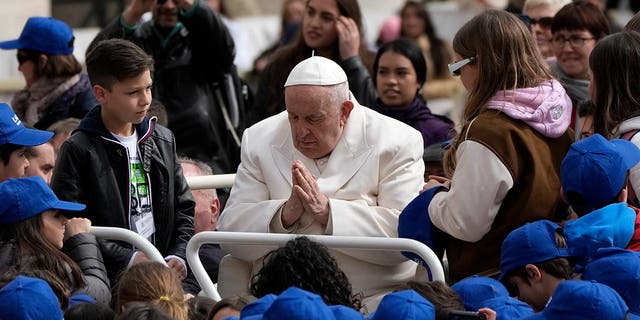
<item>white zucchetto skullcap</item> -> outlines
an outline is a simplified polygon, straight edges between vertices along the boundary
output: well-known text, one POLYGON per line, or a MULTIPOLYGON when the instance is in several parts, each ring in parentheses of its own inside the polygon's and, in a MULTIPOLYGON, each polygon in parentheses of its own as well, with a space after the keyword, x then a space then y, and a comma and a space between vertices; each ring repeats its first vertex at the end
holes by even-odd
POLYGON ((295 66, 290 73, 285 83, 284 87, 299 85, 308 85, 327 86, 339 84, 347 81, 347 77, 343 69, 338 64, 331 60, 320 56, 313 56, 302 61, 295 66))

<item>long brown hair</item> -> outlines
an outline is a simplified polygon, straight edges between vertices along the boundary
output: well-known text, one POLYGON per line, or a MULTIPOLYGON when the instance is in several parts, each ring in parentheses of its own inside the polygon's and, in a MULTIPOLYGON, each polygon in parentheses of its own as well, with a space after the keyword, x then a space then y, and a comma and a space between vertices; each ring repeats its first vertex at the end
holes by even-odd
POLYGON ((640 33, 633 31, 626 31, 608 36, 599 41, 591 53, 589 63, 593 80, 591 84, 593 90, 592 99, 595 105, 594 124, 594 131, 606 137, 610 137, 619 133, 614 132, 619 124, 625 120, 640 115, 640 33))
MULTIPOLYGON (((425 6, 417 1, 412 0, 404 2, 405 3, 400 11, 402 15, 408 8, 413 7, 417 11, 417 15, 423 20, 425 27, 423 31, 430 43, 429 50, 430 55, 433 61, 433 68, 434 66, 433 74, 438 78, 444 77, 448 75, 448 71, 447 64, 449 59, 451 58, 444 41, 437 36, 435 28, 430 17, 430 15, 425 6)), ((401 32, 401 36, 405 37, 406 35, 402 29, 401 32)))
POLYGON ((464 106, 462 128, 461 132, 454 140, 444 159, 444 168, 447 175, 452 177, 455 167, 455 153, 459 144, 464 140, 464 136, 470 123, 480 112, 489 101, 500 91, 539 86, 543 82, 553 78, 540 53, 528 29, 515 15, 507 12, 495 10, 487 10, 467 22, 456 34, 453 41, 454 51, 464 58, 475 57, 473 64, 477 65, 477 77, 475 87, 470 90, 464 106))
POLYGON ((182 290, 181 283, 175 272, 159 262, 145 262, 134 265, 120 275, 116 289, 116 310, 121 310, 123 305, 134 301, 143 302, 147 302, 157 307, 167 313, 172 319, 179 320, 187 320, 188 314, 188 308, 184 298, 184 291, 182 290))
POLYGON ((59 249, 49 242, 43 235, 43 225, 42 214, 40 214, 13 224, 0 226, 0 241, 6 243, 15 242, 16 248, 15 255, 11 264, 18 270, 47 270, 51 272, 66 284, 70 290, 78 288, 82 288, 86 285, 83 274, 78 264, 59 249))
MULTIPOLYGON (((267 100, 259 102, 266 104, 265 108, 268 115, 272 115, 284 109, 284 93, 283 86, 288 75, 295 65, 307 58, 311 57, 313 49, 308 46, 305 42, 302 30, 301 29, 295 42, 276 51, 270 67, 263 77, 265 77, 261 83, 267 91, 267 100)), ((360 46, 359 50, 360 56, 370 72, 373 59, 373 54, 367 49, 363 34, 365 33, 362 22, 362 14, 357 0, 335 0, 340 15, 353 19, 358 27, 360 34, 360 46)), ((342 63, 339 52, 339 43, 337 37, 332 46, 332 53, 330 57, 326 57, 340 64, 342 63)), ((311 0, 306 1, 307 7, 311 0)))

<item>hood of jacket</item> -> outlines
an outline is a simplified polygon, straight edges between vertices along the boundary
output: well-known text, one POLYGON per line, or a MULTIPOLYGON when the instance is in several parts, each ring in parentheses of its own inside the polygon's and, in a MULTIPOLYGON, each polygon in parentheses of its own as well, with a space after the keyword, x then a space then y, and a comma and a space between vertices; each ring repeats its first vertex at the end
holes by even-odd
POLYGON ((598 249, 603 248, 612 247, 625 248, 633 236, 636 217, 636 212, 625 203, 615 203, 596 210, 577 219, 567 222, 564 228, 564 235, 567 241, 568 248, 576 258, 578 263, 588 262, 594 256, 598 249))
MULTIPOLYGON (((109 140, 118 141, 105 126, 101 116, 101 106, 98 105, 90 110, 82 120, 78 128, 73 132, 81 131, 100 136, 109 140)), ((146 116, 141 123, 133 125, 135 128, 138 135, 138 141, 139 143, 151 136, 157 120, 157 117, 153 116, 146 116)))
POLYGON ((556 80, 549 80, 536 87, 499 91, 487 104, 485 108, 499 110, 514 119, 523 121, 532 128, 547 137, 556 138, 562 135, 570 125, 572 104, 571 100, 562 85, 556 80))

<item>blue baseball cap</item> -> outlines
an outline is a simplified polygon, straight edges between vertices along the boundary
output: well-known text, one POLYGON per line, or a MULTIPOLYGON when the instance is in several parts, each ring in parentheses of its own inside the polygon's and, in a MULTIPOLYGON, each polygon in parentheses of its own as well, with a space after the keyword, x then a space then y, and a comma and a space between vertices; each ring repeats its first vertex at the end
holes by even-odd
POLYGON ((534 313, 533 309, 527 304, 519 300, 512 297, 496 297, 498 298, 489 299, 484 302, 484 306, 493 310, 497 312, 497 320, 504 320, 519 319, 528 316, 533 315, 534 313))
POLYGON ((614 247, 625 248, 633 236, 636 217, 635 211, 628 207, 626 203, 615 203, 596 210, 577 219, 567 222, 564 227, 564 235, 571 252, 572 256, 576 258, 576 263, 582 266, 593 258, 599 248, 614 247))
POLYGON ((391 293, 384 296, 377 309, 369 318, 369 320, 395 320, 397 319, 410 320, 435 319, 435 308, 431 302, 430 302, 413 290, 404 290, 391 293))
POLYGON ((47 54, 58 55, 67 55, 73 53, 74 36, 71 28, 65 23, 59 20, 49 17, 30 17, 27 21, 18 39, 11 40, 0 42, 0 49, 27 49, 47 54))
POLYGON ((57 319, 63 319, 63 314, 57 297, 45 280, 22 276, 18 276, 12 281, 5 285, 0 291, 0 319, 21 319, 26 320, 57 319))
POLYGON ((489 277, 471 276, 455 283, 451 287, 460 297, 464 305, 466 310, 472 311, 476 311, 481 308, 485 307, 485 301, 491 299, 502 297, 509 297, 509 292, 500 281, 489 277))
MULTIPOLYGON (((588 281, 565 280, 560 282, 552 296, 551 300, 541 312, 525 318, 529 320, 542 319, 561 319, 565 320, 602 319, 625 319, 629 309, 623 300, 617 292, 608 286, 594 282, 588 281)), ((634 318, 630 313, 630 319, 634 318)))
POLYGON ((319 295, 294 287, 290 287, 281 293, 268 309, 264 312, 262 319, 267 320, 279 320, 283 319, 296 320, 336 320, 331 311, 319 295))
POLYGON ((250 303, 243 307, 240 313, 240 319, 244 319, 251 316, 262 315, 273 303, 276 300, 277 296, 273 294, 268 294, 250 303))
POLYGON ((4 103, 0 103, 0 145, 11 143, 12 144, 26 146, 34 146, 43 144, 51 139, 54 133, 47 131, 26 128, 21 121, 8 104, 4 103))
POLYGON ((364 316, 360 313, 353 309, 353 308, 341 305, 332 305, 334 306, 329 306, 329 308, 337 320, 365 320, 364 316))
POLYGON ((59 200, 50 188, 40 176, 35 177, 15 178, 6 180, 0 184, 0 217, 0 224, 12 224, 29 218, 42 213, 42 212, 53 209, 71 211, 80 211, 84 210, 86 206, 82 204, 64 201, 59 200))
POLYGON ((559 248, 556 244, 555 236, 556 230, 562 229, 559 225, 547 220, 539 220, 534 222, 528 223, 516 229, 509 233, 503 242, 500 259, 500 269, 501 273, 498 279, 502 280, 507 273, 515 269, 523 267, 528 264, 532 264, 558 258, 571 256, 567 248, 559 248))
MULTIPOLYGON (((446 234, 436 227, 432 225, 428 210, 429 205, 434 195, 439 191, 447 189, 441 186, 432 188, 421 193, 408 204, 405 207, 399 215, 398 224, 398 237, 416 240, 428 246, 438 256, 442 255, 446 241, 446 234)), ((402 251, 402 254, 413 261, 417 262, 429 270, 427 263, 415 253, 402 251)))
POLYGON ((618 248, 602 248, 597 251, 593 261, 586 265, 582 277, 585 280, 594 280, 610 287, 617 291, 624 300, 629 308, 630 312, 640 316, 640 253, 618 248))
POLYGON ((609 141, 599 134, 595 134, 587 138, 573 143, 561 164, 560 172, 562 188, 566 200, 566 193, 571 191, 582 195, 586 202, 581 205, 569 203, 580 214, 584 214, 604 206, 616 197, 625 185, 628 171, 640 162, 640 149, 630 141, 619 139, 609 141))

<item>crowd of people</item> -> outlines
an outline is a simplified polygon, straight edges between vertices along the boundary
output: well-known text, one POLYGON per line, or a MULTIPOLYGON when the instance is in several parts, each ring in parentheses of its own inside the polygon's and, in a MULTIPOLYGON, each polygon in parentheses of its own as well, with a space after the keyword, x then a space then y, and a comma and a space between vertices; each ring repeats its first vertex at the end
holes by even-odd
POLYGON ((86 53, 86 74, 73 54, 74 33, 63 21, 45 17, 29 17, 18 39, 0 42, 0 49, 15 51, 26 86, 0 107, 0 319, 560 319, 640 319, 640 134, 640 13, 619 31, 595 1, 525 0, 521 14, 488 8, 464 23, 450 44, 439 37, 423 2, 407 1, 395 17, 385 24, 374 50, 363 39, 361 4, 356 0, 293 0, 284 2, 281 40, 259 57, 252 75, 258 77, 255 97, 232 63, 237 49, 221 16, 204 0, 131 0, 124 11, 97 35, 86 53), (217 302, 199 295, 201 288, 186 260, 186 246, 195 233, 217 231, 300 234, 280 248, 239 245, 204 245, 198 254, 223 299, 217 302), (327 235, 416 239, 430 247, 445 264, 446 281, 433 281, 428 265, 412 253, 328 248, 302 235, 327 235), (129 243, 94 236, 90 226, 120 227, 137 233, 156 247, 165 262, 154 261, 129 243), (234 185, 228 190, 191 190, 185 177, 235 172, 234 185), (428 101, 453 98, 464 94, 459 120, 431 112, 428 101))

